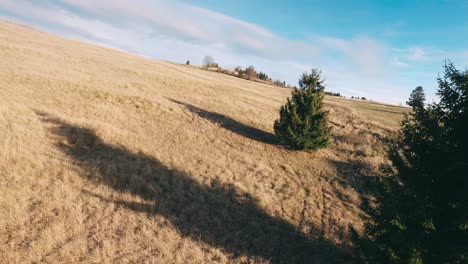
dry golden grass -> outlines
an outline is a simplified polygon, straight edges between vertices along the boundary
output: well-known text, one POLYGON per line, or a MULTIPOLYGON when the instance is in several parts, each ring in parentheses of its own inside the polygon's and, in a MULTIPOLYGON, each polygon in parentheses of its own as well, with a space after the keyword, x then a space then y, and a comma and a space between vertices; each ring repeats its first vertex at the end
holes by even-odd
POLYGON ((338 97, 329 97, 328 100, 331 104, 335 105, 339 105, 349 107, 356 111, 360 115, 365 118, 373 122, 376 122, 381 125, 384 125, 390 128, 390 129, 398 126, 403 117, 402 113, 407 113, 411 111, 409 107, 404 107, 374 102, 366 100, 356 99, 346 99, 338 97))
POLYGON ((333 98, 326 98, 334 131, 333 143, 330 148, 313 153, 289 150, 279 145, 272 133, 272 124, 290 91, 192 67, 153 60, 109 49, 64 39, 8 23, 0 23, 0 194, 0 263, 260 263, 338 263, 350 261, 348 225, 361 228, 359 217, 361 201, 365 198, 365 178, 378 175, 378 166, 387 163, 381 141, 393 128, 377 119, 367 121, 351 101, 337 104, 333 98))

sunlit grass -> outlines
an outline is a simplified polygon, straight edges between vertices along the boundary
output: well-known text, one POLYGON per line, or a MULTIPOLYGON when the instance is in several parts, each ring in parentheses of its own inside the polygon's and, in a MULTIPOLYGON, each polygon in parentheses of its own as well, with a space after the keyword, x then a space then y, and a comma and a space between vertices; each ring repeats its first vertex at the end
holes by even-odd
POLYGON ((76 262, 99 263, 245 263, 289 263, 300 262, 302 257, 326 263, 348 261, 349 225, 360 228, 361 201, 366 198, 367 180, 379 175, 379 167, 387 162, 383 138, 396 128, 395 124, 401 118, 400 108, 326 97, 326 104, 334 131, 331 148, 315 152, 292 151, 278 144, 273 134, 272 125, 291 90, 237 78, 188 66, 158 61, 108 49, 63 39, 7 23, 0 23, 0 171, 2 179, 0 183, 0 261, 8 263, 65 263, 76 262), (380 109, 391 109, 381 113, 380 109))

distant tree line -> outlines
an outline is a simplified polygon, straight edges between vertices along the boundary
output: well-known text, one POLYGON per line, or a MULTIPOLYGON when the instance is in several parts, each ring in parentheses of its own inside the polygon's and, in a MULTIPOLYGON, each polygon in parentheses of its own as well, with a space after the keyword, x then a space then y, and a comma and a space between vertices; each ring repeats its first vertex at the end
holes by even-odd
MULTIPOLYGON (((253 65, 249 66, 245 68, 238 66, 233 70, 225 69, 219 66, 219 64, 214 61, 213 57, 209 56, 205 56, 202 63, 202 68, 209 70, 215 70, 221 73, 239 77, 240 78, 256 81, 257 80, 268 82, 274 85, 281 87, 294 88, 293 86, 287 85, 285 81, 278 80, 274 80, 266 73, 261 71, 257 71, 253 65)), ((186 61, 186 65, 190 65, 190 61, 186 61)))
POLYGON ((332 96, 343 97, 345 96, 343 96, 339 93, 332 92, 328 91, 323 92, 327 95, 332 96))
POLYGON ((259 72, 258 74, 258 78, 262 80, 266 81, 270 80, 271 82, 271 80, 267 74, 262 72, 259 72))
MULTIPOLYGON (((257 71, 253 65, 249 66, 245 68, 238 66, 233 70, 225 69, 220 67, 219 64, 214 61, 213 57, 209 56, 205 56, 203 60, 202 67, 205 69, 212 69, 210 70, 216 69, 217 72, 230 75, 232 76, 236 76, 240 78, 254 81, 257 80, 264 81, 279 87, 289 88, 293 89, 298 87, 289 85, 284 81, 278 79, 274 80, 266 73, 261 71, 257 71)), ((346 98, 337 92, 325 91, 324 90, 324 94, 331 96, 341 97, 346 98)), ((351 96, 351 99, 356 99, 367 100, 367 97, 359 97, 351 96)), ((190 61, 187 61, 186 65, 190 65, 190 61)))
POLYGON ((357 97, 351 96, 351 99, 356 99, 367 100, 367 98, 365 97, 359 97, 355 96, 357 97))

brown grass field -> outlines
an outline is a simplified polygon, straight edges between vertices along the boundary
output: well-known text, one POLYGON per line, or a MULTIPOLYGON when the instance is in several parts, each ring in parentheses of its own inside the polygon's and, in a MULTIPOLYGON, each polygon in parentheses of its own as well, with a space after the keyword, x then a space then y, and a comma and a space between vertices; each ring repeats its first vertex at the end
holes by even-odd
POLYGON ((294 151, 280 145, 273 133, 272 125, 290 90, 187 66, 140 57, 132 54, 61 38, 9 23, 0 23, 0 263, 351 263, 349 227, 362 228, 360 217, 362 205, 368 198, 369 182, 379 176, 379 167, 388 163, 383 140, 396 129, 404 108, 368 102, 326 97, 326 104, 333 129, 332 143, 329 148, 315 152, 294 151))

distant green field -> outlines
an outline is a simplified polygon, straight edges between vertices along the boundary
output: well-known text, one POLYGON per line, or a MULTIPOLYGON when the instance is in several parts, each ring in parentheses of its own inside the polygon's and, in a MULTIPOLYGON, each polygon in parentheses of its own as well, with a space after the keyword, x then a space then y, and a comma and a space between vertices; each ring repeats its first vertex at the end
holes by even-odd
POLYGON ((378 122, 383 124, 387 126, 398 126, 403 117, 403 113, 411 111, 410 107, 405 107, 364 100, 356 99, 348 99, 337 97, 327 96, 325 100, 331 103, 337 103, 343 106, 349 107, 354 110, 359 114, 369 119, 369 120, 378 122))

